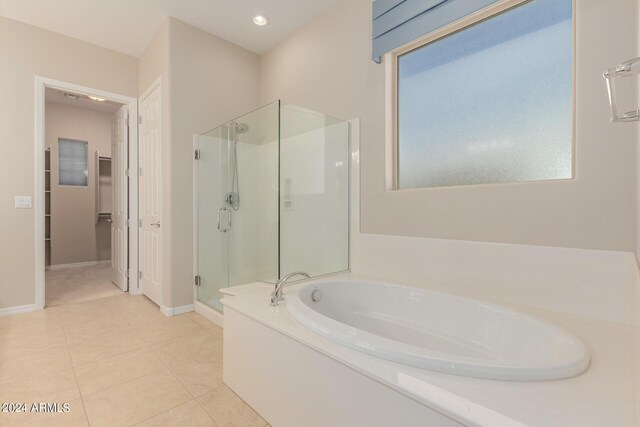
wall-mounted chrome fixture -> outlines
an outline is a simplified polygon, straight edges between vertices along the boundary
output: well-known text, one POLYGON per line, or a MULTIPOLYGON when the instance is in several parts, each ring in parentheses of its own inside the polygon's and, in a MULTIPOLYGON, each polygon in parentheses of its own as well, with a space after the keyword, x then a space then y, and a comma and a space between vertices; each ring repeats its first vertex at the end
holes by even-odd
POLYGON ((640 58, 635 58, 620 64, 614 68, 608 69, 604 71, 603 76, 606 80, 610 106, 611 110, 611 122, 625 122, 640 121, 640 109, 629 111, 618 115, 615 99, 615 77, 629 77, 640 73, 640 58))

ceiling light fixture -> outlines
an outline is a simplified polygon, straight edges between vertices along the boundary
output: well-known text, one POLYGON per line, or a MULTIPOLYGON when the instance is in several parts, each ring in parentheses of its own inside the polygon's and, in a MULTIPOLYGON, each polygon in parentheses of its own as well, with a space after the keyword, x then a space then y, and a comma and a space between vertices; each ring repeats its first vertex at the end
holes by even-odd
POLYGON ((106 101, 106 99, 94 96, 88 96, 90 99, 98 102, 102 102, 106 101))
POLYGON ((267 18, 261 15, 258 15, 253 18, 253 23, 256 25, 260 26, 264 26, 268 24, 268 22, 267 18))

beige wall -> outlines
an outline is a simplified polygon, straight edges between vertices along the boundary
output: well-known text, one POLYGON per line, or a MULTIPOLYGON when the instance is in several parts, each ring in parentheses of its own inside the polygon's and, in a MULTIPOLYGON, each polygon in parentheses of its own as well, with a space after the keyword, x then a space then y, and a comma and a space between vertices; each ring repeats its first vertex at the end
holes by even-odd
POLYGON ((259 80, 260 60, 258 55, 172 18, 170 24, 171 90, 170 94, 171 126, 170 160, 171 230, 164 229, 170 236, 170 273, 166 278, 172 289, 169 306, 176 307, 193 303, 193 199, 192 195, 193 135, 207 131, 233 118, 257 108, 259 104, 259 80))
POLYGON ((137 96, 137 59, 84 42, 0 17, 0 73, 0 159, 0 182, 6 183, 0 186, 0 269, 2 273, 0 280, 0 308, 33 304, 35 297, 35 209, 14 210, 14 195, 34 195, 35 187, 34 125, 35 115, 35 75, 42 76, 130 96, 137 96))
POLYGON ((95 154, 96 150, 103 156, 111 156, 111 123, 112 115, 108 113, 47 102, 45 110, 45 146, 51 147, 51 209, 52 265, 66 264, 106 260, 110 259, 110 224, 105 220, 101 220, 96 226, 95 219, 95 154), (59 186, 58 138, 74 139, 88 142, 88 187, 59 186))
POLYGON ((278 98, 345 119, 361 117, 362 232, 371 233, 568 247, 634 251, 636 149, 634 143, 638 126, 609 123, 607 98, 602 75, 604 69, 636 55, 638 41, 633 37, 638 27, 635 1, 603 2, 596 0, 576 1, 577 25, 577 119, 576 180, 560 182, 546 182, 391 191, 385 191, 384 65, 377 65, 370 59, 371 0, 343 0, 261 57, 261 100, 263 104, 278 98), (625 31, 611 31, 615 27, 625 31))
POLYGON ((192 303, 192 195, 191 190, 192 136, 278 98, 341 118, 361 117, 362 131, 362 226, 363 232, 388 234, 631 251, 635 249, 636 197, 636 151, 637 125, 610 124, 601 70, 637 54, 637 41, 628 36, 638 28, 636 1, 605 2, 586 0, 577 1, 577 160, 576 179, 572 181, 412 190, 397 192, 385 192, 384 89, 384 67, 370 60, 370 0, 343 0, 261 57, 174 19, 167 20, 140 60, 81 41, 0 17, 0 63, 12 66, 0 68, 0 178, 6 185, 0 186, 0 269, 0 308, 34 303, 34 210, 13 209, 14 195, 34 195, 34 75, 39 75, 130 96, 138 96, 159 76, 163 76, 164 157, 163 202, 165 305, 173 307, 192 303), (612 25, 626 31, 610 31, 612 25))
POLYGON ((193 135, 205 132, 235 117, 257 108, 259 99, 259 56, 255 54, 173 18, 168 18, 140 60, 140 92, 144 91, 158 76, 162 76, 162 103, 164 123, 163 130, 163 197, 162 209, 163 237, 163 273, 164 287, 163 304, 168 307, 177 307, 193 303, 193 200, 192 193, 193 135))

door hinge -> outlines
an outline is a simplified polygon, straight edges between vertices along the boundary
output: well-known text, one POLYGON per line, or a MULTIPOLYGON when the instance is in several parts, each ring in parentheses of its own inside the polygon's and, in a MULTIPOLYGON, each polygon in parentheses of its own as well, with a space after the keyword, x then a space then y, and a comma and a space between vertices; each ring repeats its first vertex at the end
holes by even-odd
POLYGON ((130 175, 130 169, 126 169, 125 172, 125 176, 129 177, 130 175))
POLYGON ((142 219, 139 219, 138 221, 138 225, 141 229, 142 227, 142 219))
POLYGON ((201 153, 200 149, 196 149, 195 152, 194 156, 195 160, 199 160, 201 157, 201 153))
POLYGON ((138 277, 141 281, 143 277, 143 275, 142 271, 139 271, 138 273, 138 277))
POLYGON ((139 176, 142 176, 142 167, 139 167, 139 176))
POLYGON ((125 223, 126 227, 130 227, 130 219, 127 219, 125 223))
POLYGON ((195 286, 201 286, 201 277, 200 275, 196 275, 195 278, 194 282, 195 286))
POLYGON ((128 280, 130 276, 130 271, 128 268, 125 272, 125 276, 128 280))
POLYGON ((128 128, 130 124, 129 120, 129 116, 128 114, 125 120, 125 124, 128 128))
POLYGON ((138 124, 142 124, 142 116, 140 115, 138 115, 138 124))

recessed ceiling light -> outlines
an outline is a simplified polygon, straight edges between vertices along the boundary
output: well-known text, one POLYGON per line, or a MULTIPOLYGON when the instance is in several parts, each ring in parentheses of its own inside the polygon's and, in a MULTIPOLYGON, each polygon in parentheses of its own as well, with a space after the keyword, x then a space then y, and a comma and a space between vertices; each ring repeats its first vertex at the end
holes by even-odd
POLYGON ((106 99, 94 96, 89 96, 89 98, 95 101, 100 102, 104 102, 106 99))
POLYGON ((253 18, 253 23, 256 25, 260 26, 264 26, 268 24, 268 19, 261 15, 258 15, 253 18))

